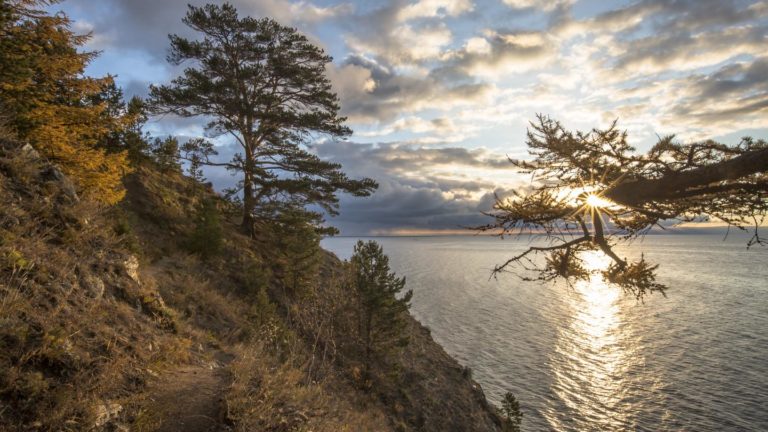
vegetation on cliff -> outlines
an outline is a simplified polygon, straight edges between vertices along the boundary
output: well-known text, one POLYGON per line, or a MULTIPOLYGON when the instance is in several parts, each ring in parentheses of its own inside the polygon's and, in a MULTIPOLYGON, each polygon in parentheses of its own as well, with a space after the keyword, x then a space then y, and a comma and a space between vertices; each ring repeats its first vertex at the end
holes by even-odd
POLYGON ((109 113, 107 104, 98 96, 113 84, 111 77, 94 78, 84 75, 84 70, 97 53, 78 51, 89 38, 74 33, 71 29, 71 21, 63 14, 50 15, 36 8, 45 6, 47 2, 28 0, 7 0, 0 3, 0 103, 4 125, 52 161, 81 188, 82 193, 107 204, 115 204, 125 195, 120 179, 129 169, 125 152, 99 145, 103 138, 124 128, 131 120, 125 113, 109 113))
MULTIPOLYGON (((68 18, 39 11, 48 1, 12 0, 0 3, 2 42, 0 82, 0 297, 0 429, 9 431, 176 430, 294 431, 498 430, 503 422, 478 387, 407 312, 407 298, 397 299, 397 288, 374 293, 355 283, 362 263, 345 263, 320 248, 321 220, 303 206, 310 203, 332 204, 344 178, 338 165, 327 163, 329 189, 322 185, 315 196, 314 181, 305 176, 288 181, 257 170, 263 188, 277 192, 254 209, 219 195, 196 177, 182 175, 179 142, 173 137, 149 137, 141 128, 147 117, 142 100, 123 101, 122 93, 109 78, 96 79, 85 76, 82 69, 93 56, 78 51, 85 39, 70 32, 68 18), (373 309, 358 306, 375 305, 378 328, 396 322, 396 338, 411 342, 397 350, 380 350, 389 340, 369 338, 375 327, 361 328, 373 309), (243 215, 261 214, 258 230, 241 230, 243 215)), ((301 165, 321 162, 288 147, 301 165)), ((374 186, 363 180, 361 191, 374 186)), ((386 262, 378 248, 378 262, 386 262)))

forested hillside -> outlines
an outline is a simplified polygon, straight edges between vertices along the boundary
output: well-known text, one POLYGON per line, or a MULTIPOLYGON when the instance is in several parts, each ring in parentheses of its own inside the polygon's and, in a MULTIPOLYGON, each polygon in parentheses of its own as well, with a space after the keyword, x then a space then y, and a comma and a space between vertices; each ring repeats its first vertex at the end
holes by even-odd
MULTIPOLYGON (((0 384, 0 429, 6 431, 130 430, 139 431, 270 431, 501 430, 503 422, 470 374, 433 342, 428 330, 410 316, 399 290, 385 290, 362 270, 369 262, 382 262, 380 254, 343 262, 319 247, 320 236, 330 231, 310 203, 335 211, 336 192, 371 193, 376 183, 345 179, 340 166, 297 151, 297 147, 272 148, 269 152, 289 151, 297 169, 321 169, 320 180, 305 171, 290 180, 255 170, 248 175, 263 199, 244 204, 237 194, 219 194, 202 177, 200 156, 182 157, 191 147, 172 136, 150 137, 142 128, 151 113, 143 99, 125 100, 111 77, 86 77, 84 69, 95 54, 81 51, 85 38, 72 33, 69 18, 44 12, 45 1, 13 0, 0 3, 2 46, 0 53, 0 384)), ((271 129, 270 140, 295 138, 271 129)))

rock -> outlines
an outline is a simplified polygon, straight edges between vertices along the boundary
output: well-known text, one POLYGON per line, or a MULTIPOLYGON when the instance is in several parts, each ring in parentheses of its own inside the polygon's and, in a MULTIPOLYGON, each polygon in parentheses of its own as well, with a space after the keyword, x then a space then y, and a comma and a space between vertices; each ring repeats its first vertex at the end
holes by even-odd
POLYGON ((65 196, 72 202, 79 202, 79 198, 76 191, 74 184, 69 178, 62 173, 58 167, 54 166, 50 166, 44 173, 46 177, 48 177, 57 183, 60 187, 65 196))
POLYGON ((104 403, 106 404, 97 405, 95 409, 95 413, 96 419, 94 422, 92 429, 96 429, 101 428, 105 426, 121 412, 123 408, 122 405, 115 403, 104 403))
POLYGON ((86 289, 89 295, 94 298, 100 298, 104 295, 105 289, 105 285, 103 281, 99 278, 95 276, 89 274, 82 278, 81 285, 86 289))
POLYGON ((21 147, 20 152, 23 156, 32 159, 39 159, 40 157, 39 153, 29 144, 25 144, 21 147))
POLYGON ((142 284, 141 283, 138 271, 139 265, 138 259, 134 255, 130 255, 123 263, 124 270, 128 275, 132 279, 138 284, 142 284))

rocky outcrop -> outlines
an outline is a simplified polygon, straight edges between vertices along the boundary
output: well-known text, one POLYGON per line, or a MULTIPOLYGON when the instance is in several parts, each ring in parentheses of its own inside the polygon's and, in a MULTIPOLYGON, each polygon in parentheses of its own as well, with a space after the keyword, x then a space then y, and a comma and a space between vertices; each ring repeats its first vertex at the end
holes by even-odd
POLYGON ((401 405, 405 417, 415 430, 440 432, 445 431, 500 431, 502 423, 496 409, 488 403, 480 385, 472 379, 470 374, 437 343, 433 340, 430 331, 412 317, 411 341, 404 351, 403 358, 405 369, 402 381, 398 386, 392 386, 381 389, 385 396, 401 405))
POLYGON ((169 354, 147 346, 184 346, 174 331, 173 317, 154 286, 141 281, 139 260, 115 241, 110 220, 97 206, 79 197, 73 183, 54 165, 40 156, 31 146, 0 140, 0 431, 108 431, 120 430, 128 415, 124 403, 145 383, 147 364, 169 354))
POLYGON ((116 403, 103 403, 97 405, 94 409, 95 420, 91 429, 93 432, 103 430, 115 420, 123 410, 123 405, 116 403))

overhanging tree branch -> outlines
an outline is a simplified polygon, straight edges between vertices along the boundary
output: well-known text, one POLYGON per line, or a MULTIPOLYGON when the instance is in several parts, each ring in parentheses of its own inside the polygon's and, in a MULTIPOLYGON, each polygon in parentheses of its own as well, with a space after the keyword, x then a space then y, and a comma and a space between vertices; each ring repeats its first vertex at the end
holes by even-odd
POLYGON ((533 270, 539 272, 538 280, 550 280, 556 277, 571 279, 584 277, 585 273, 579 254, 591 250, 600 250, 614 262, 601 273, 605 278, 641 298, 646 293, 665 290, 665 286, 654 281, 656 267, 642 259, 630 262, 618 256, 613 249, 617 239, 630 240, 667 221, 723 220, 728 226, 754 230, 748 245, 765 244, 758 231, 768 211, 768 143, 745 137, 736 147, 709 141, 687 144, 677 144, 672 136, 664 137, 645 154, 638 154, 627 142, 627 133, 618 130, 616 121, 608 129, 586 132, 570 132, 554 120, 540 114, 527 133, 531 161, 509 160, 522 172, 533 176, 532 191, 526 194, 518 193, 506 198, 497 197, 493 212, 484 213, 494 218, 493 222, 475 229, 504 235, 527 232, 540 233, 547 239, 558 243, 545 246, 533 246, 494 268, 494 274, 516 265, 524 271, 533 270), (545 267, 530 266, 530 253, 547 253, 545 267), (564 241, 562 236, 573 236, 574 240, 564 241))

